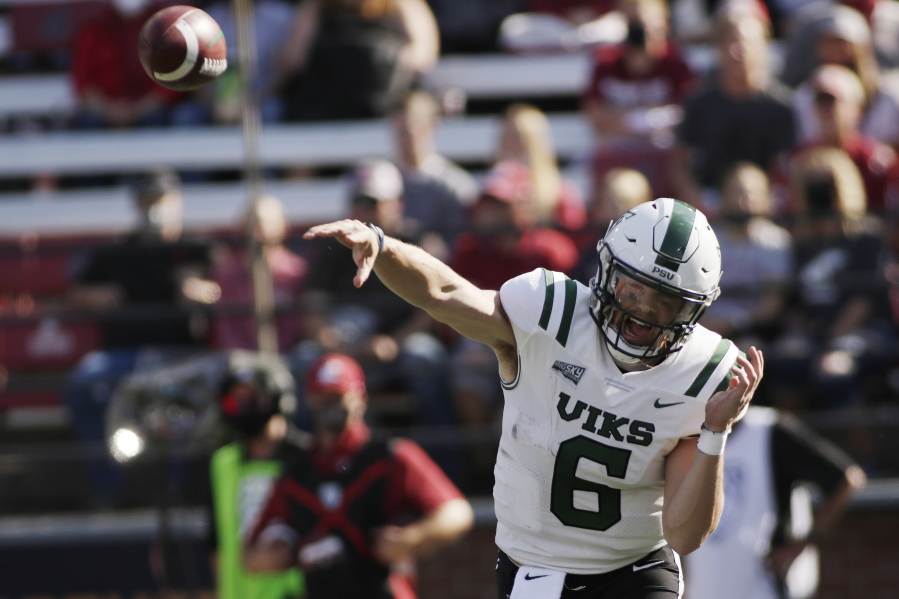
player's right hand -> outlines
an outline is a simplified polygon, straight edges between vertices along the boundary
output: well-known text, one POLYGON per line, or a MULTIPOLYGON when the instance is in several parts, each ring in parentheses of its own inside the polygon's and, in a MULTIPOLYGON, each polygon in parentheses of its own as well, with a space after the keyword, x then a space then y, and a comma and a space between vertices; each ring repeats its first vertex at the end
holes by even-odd
POLYGON ((358 268, 353 283, 357 288, 362 286, 369 278, 379 251, 378 245, 379 241, 376 233, 360 221, 347 219, 312 227, 304 233, 303 238, 308 240, 324 237, 332 237, 348 248, 352 249, 353 259, 358 268))

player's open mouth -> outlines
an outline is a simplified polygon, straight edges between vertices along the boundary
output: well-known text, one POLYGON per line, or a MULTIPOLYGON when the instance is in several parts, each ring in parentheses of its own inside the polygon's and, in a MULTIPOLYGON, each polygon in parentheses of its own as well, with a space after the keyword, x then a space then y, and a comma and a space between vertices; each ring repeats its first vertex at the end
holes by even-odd
POLYGON ((641 323, 625 315, 621 327, 621 336, 629 343, 636 346, 644 346, 649 345, 652 339, 654 327, 641 323))

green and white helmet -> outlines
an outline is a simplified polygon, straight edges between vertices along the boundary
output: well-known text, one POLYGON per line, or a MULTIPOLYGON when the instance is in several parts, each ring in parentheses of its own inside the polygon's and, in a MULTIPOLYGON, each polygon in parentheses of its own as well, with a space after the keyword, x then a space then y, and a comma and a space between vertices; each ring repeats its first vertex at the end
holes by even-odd
POLYGON ((621 362, 655 365, 683 345, 703 312, 720 294, 721 258, 717 237, 703 214, 688 204, 669 198, 661 198, 635 206, 610 225, 605 237, 596 244, 599 260, 597 275, 589 282, 593 292, 591 312, 614 357, 621 362))

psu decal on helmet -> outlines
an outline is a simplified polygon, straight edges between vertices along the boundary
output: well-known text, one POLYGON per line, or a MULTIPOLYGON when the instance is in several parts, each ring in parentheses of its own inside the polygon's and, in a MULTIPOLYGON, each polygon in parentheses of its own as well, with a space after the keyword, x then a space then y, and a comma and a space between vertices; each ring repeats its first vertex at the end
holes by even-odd
POLYGON ((596 275, 590 282, 593 293, 591 312, 613 356, 621 362, 654 365, 682 346, 704 311, 720 293, 721 259, 717 237, 703 214, 688 204, 669 198, 661 198, 636 206, 611 224, 605 236, 597 245, 599 263, 596 275))

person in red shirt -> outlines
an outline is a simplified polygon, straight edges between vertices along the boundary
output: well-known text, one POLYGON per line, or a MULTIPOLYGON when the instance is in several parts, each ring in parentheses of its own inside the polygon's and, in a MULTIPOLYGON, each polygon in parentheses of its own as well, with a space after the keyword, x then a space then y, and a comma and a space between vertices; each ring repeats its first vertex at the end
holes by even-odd
POLYGON ((899 159, 891 147, 860 132, 859 127, 865 101, 864 89, 857 76, 848 68, 833 64, 827 64, 816 69, 809 81, 814 95, 814 115, 820 126, 819 136, 797 146, 783 159, 779 161, 777 178, 781 185, 787 173, 791 171, 798 157, 812 148, 825 146, 838 148, 846 152, 858 168, 863 181, 868 200, 867 209, 875 213, 883 213, 889 208, 899 206, 899 159))
POLYGON ((410 440, 374 441, 364 420, 367 401, 363 371, 353 359, 341 354, 326 354, 310 366, 306 380, 306 404, 312 415, 313 433, 309 449, 287 465, 254 527, 244 558, 249 569, 259 571, 281 570, 296 564, 304 571, 307 599, 415 599, 413 572, 414 558, 459 539, 474 523, 470 503, 420 447, 410 440))
POLYGON ((568 272, 575 266, 578 256, 577 249, 569 236, 553 229, 536 226, 535 208, 531 199, 532 184, 529 170, 518 161, 500 161, 486 176, 480 195, 472 209, 471 229, 458 237, 453 249, 452 267, 461 275, 483 288, 498 289, 505 280, 540 267, 563 272, 568 272))
POLYGON ((663 0, 621 0, 620 7, 627 18, 628 32, 624 43, 600 47, 594 52, 591 76, 582 98, 583 109, 598 135, 603 138, 614 137, 649 139, 661 129, 669 128, 678 122, 679 106, 693 84, 694 75, 675 44, 669 39, 668 10, 663 0))
POLYGON ((141 0, 116 0, 108 6, 107 11, 84 25, 76 34, 72 50, 71 78, 78 105, 73 123, 76 128, 118 128, 140 126, 161 126, 168 123, 170 108, 182 96, 181 92, 171 90, 158 85, 147 75, 140 62, 137 50, 140 31, 145 21, 166 4, 141 0))
POLYGON ((676 45, 669 38, 668 8, 663 0, 622 0, 619 6, 627 18, 627 36, 623 43, 600 47, 594 53, 592 71, 589 82, 582 95, 582 109, 601 142, 594 156, 594 175, 598 181, 606 171, 616 167, 635 167, 649 177, 654 188, 661 195, 670 194, 667 178, 666 154, 674 139, 673 129, 682 119, 681 103, 693 86, 695 77, 676 45))

